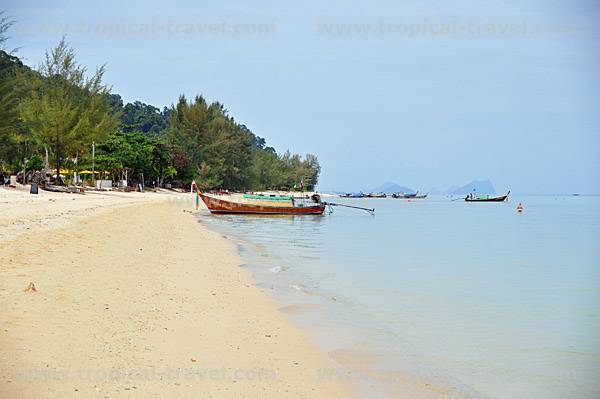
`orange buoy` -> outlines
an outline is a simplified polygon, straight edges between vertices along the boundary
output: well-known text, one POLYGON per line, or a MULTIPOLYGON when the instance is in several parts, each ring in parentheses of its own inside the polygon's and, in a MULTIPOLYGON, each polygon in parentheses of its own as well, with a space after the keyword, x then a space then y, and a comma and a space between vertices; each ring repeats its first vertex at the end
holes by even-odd
POLYGON ((524 211, 524 205, 523 207, 522 203, 519 203, 516 208, 517 212, 521 213, 522 212, 524 211))

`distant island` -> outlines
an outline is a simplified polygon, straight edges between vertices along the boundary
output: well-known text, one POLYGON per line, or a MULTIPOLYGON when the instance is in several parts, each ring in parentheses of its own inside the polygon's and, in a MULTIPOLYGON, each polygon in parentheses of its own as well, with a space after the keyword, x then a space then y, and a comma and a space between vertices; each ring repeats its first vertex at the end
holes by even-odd
POLYGON ((383 193, 387 194, 400 193, 415 193, 416 191, 411 188, 399 185, 393 182, 387 182, 368 191, 370 192, 377 193, 383 193))
POLYGON ((446 194, 455 195, 459 195, 471 193, 474 191, 481 194, 496 194, 496 191, 491 181, 489 179, 485 180, 474 180, 465 185, 459 187, 455 186, 450 187, 446 192, 446 194))
MULTIPOLYGON (((431 194, 446 195, 462 195, 471 193, 474 191, 480 194, 497 194, 496 190, 491 180, 487 179, 483 180, 474 180, 462 186, 457 186, 455 185, 450 187, 446 190, 441 190, 433 188, 422 192, 426 192, 431 194)), ((394 193, 415 193, 418 191, 406 186, 401 185, 391 181, 389 181, 368 190, 362 190, 366 193, 384 193, 390 195, 394 193)))

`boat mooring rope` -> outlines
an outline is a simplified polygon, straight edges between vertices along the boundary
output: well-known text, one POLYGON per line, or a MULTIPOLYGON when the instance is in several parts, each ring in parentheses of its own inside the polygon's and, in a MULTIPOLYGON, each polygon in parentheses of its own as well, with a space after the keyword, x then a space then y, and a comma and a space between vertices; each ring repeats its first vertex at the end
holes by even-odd
POLYGON ((324 204, 328 206, 328 210, 329 214, 333 214, 333 207, 335 206, 344 207, 361 210, 365 211, 373 215, 375 214, 375 208, 367 208, 354 206, 343 204, 327 202, 321 202, 324 204))

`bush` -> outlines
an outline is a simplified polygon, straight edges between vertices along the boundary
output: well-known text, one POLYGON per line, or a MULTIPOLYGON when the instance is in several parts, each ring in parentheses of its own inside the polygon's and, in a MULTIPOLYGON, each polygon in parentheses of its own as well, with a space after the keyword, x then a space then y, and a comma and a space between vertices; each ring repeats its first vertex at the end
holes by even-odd
POLYGON ((44 162, 41 156, 37 155, 33 155, 27 162, 25 167, 26 171, 36 171, 41 170, 44 166, 44 162))

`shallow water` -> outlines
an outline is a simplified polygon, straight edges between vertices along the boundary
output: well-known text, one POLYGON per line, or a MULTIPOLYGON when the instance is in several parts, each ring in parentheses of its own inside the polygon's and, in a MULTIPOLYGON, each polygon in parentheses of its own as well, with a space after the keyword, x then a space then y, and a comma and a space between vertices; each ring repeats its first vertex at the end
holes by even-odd
MULTIPOLYGON (((335 200, 344 203, 377 208, 375 217, 360 211, 336 208, 333 214, 320 217, 258 217, 201 215, 199 221, 241 242, 243 256, 260 284, 286 305, 294 320, 313 331, 319 342, 333 354, 350 353, 359 357, 369 353, 369 366, 387 377, 395 372, 413 375, 453 389, 454 396, 501 398, 600 398, 600 262, 600 250, 597 244, 600 231, 600 197, 538 196, 522 197, 514 196, 509 203, 467 203, 442 197, 421 200, 369 199, 335 200), (518 202, 523 202, 526 210, 521 215, 514 210, 518 202)), ((370 375, 367 382, 384 397, 390 381, 370 375)))

